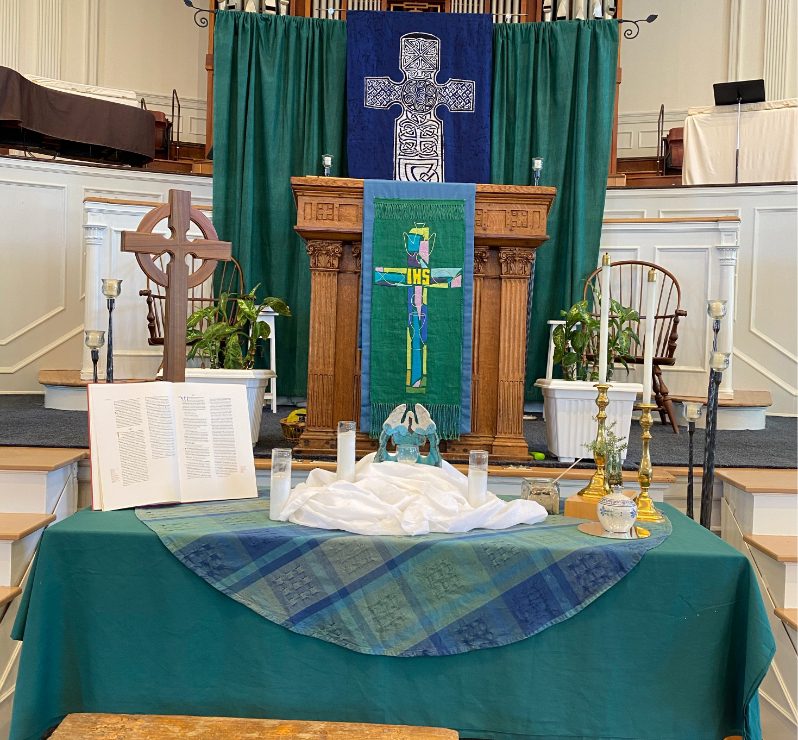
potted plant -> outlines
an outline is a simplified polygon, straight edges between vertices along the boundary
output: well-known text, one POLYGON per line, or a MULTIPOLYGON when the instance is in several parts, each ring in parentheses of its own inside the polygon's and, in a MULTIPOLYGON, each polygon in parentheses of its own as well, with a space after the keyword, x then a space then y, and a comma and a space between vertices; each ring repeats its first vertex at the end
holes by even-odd
POLYGON ((250 416, 250 428, 253 445, 257 442, 262 414, 264 394, 267 383, 274 373, 271 369, 254 369, 258 340, 268 339, 270 331, 268 324, 259 318, 263 310, 269 308, 279 315, 290 316, 290 308, 280 299, 268 296, 259 302, 256 296, 257 287, 245 294, 222 292, 214 302, 196 310, 187 319, 188 361, 199 361, 199 367, 186 367, 186 380, 192 382, 230 383, 242 384, 247 388, 250 416))
MULTIPOLYGON (((563 379, 550 378, 538 380, 536 386, 542 388, 548 447, 550 452, 564 462, 571 462, 584 455, 585 448, 595 437, 596 392, 595 384, 598 379, 598 352, 599 318, 592 313, 587 300, 581 300, 561 314, 564 320, 553 330, 554 363, 561 366, 563 379)), ((607 425, 615 425, 619 436, 628 437, 634 403, 638 393, 643 391, 640 383, 619 382, 613 380, 615 362, 628 369, 627 361, 633 341, 639 341, 634 327, 639 321, 639 313, 612 299, 610 311, 607 352, 608 358, 609 405, 607 409, 607 425)), ((623 449, 621 461, 626 457, 623 449)))

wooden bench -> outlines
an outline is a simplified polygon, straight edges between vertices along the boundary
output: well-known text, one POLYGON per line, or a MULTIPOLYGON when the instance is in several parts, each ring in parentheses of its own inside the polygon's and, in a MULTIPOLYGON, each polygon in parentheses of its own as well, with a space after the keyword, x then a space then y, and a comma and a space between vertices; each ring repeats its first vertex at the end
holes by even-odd
POLYGON ((189 737, 193 740, 255 740, 391 740, 457 740, 459 736, 455 730, 425 727, 313 721, 177 716, 103 714, 81 714, 69 714, 50 737, 56 740, 91 740, 95 738, 106 740, 177 740, 189 737))

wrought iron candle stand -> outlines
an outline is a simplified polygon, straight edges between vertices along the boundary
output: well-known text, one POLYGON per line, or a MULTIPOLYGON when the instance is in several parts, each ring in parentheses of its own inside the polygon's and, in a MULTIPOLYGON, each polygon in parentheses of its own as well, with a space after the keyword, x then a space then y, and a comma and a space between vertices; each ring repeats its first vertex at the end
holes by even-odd
POLYGON ((718 399, 719 387, 722 381, 723 370, 727 369, 729 362, 729 353, 713 351, 710 357, 710 382, 707 406, 707 416, 705 430, 705 439, 704 462, 702 478, 700 518, 700 524, 707 529, 711 528, 712 507, 714 482, 718 399))
POLYGON ((710 368, 707 403, 707 414, 705 428, 705 439, 701 493, 700 512, 700 524, 709 530, 711 526, 712 505, 714 482, 714 467, 718 398, 719 387, 722 379, 722 372, 728 365, 728 354, 718 352, 718 338, 721 326, 721 321, 726 313, 726 300, 715 299, 707 301, 707 313, 713 320, 713 332, 712 351, 710 355, 710 368))
POLYGON ((653 469, 650 456, 650 447, 652 418, 651 411, 657 408, 657 404, 642 403, 637 407, 641 409, 640 425, 642 430, 642 447, 641 460, 638 472, 638 480, 640 487, 640 491, 635 499, 638 509, 637 520, 641 522, 664 522, 664 517, 656 508, 649 494, 650 485, 652 481, 653 469))
POLYGON ((114 383, 113 360, 113 330, 112 317, 116 298, 120 295, 122 280, 107 278, 102 280, 102 291, 107 300, 107 305, 109 314, 108 325, 107 347, 106 360, 106 383, 114 383))
POLYGON ((105 341, 105 332, 101 330, 85 330, 84 337, 85 344, 90 350, 93 367, 93 382, 98 383, 98 370, 99 350, 103 345, 105 341))
POLYGON ((598 383, 594 385, 598 390, 596 404, 599 410, 595 418, 597 422, 597 431, 593 453, 596 469, 587 486, 577 493, 582 496, 587 500, 596 502, 612 492, 606 474, 606 420, 607 416, 606 409, 609 403, 608 392, 610 384, 606 383, 598 383))
POLYGON ((703 410, 703 404, 698 402, 683 402, 683 412, 688 425, 689 444, 688 451, 688 467, 686 515, 692 519, 694 515, 693 507, 694 499, 694 441, 693 439, 697 421, 700 417, 703 410))

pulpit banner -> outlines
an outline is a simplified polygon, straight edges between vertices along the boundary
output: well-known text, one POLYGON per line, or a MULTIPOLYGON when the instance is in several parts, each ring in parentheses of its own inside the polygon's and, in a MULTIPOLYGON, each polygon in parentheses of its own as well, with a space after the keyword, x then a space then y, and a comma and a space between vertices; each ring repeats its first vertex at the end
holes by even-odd
POLYGON ((351 177, 429 182, 490 182, 490 125, 493 22, 488 14, 418 13, 361 11, 347 13, 348 172, 351 177))
POLYGON ((474 212, 476 186, 469 185, 365 181, 363 208, 361 325, 361 428, 377 438, 384 420, 395 406, 404 403, 421 403, 429 410, 442 438, 451 439, 470 431, 470 398, 471 394, 474 212))

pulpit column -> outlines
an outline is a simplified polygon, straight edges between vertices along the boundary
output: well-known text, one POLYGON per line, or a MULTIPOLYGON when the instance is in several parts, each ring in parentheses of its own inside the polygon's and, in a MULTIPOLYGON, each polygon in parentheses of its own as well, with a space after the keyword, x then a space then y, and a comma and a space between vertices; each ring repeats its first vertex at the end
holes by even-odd
POLYGON ((311 288, 307 397, 308 401, 307 432, 317 429, 331 429, 334 425, 332 399, 334 395, 334 387, 339 263, 343 253, 342 241, 318 240, 308 240, 306 246, 310 260, 311 288))
POLYGON ((518 455, 525 458, 528 454, 528 447, 523 434, 523 415, 527 321, 528 287, 534 256, 534 249, 521 247, 499 248, 500 284, 500 320, 496 438, 493 447, 494 453, 504 455, 518 455))

